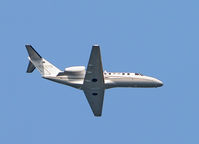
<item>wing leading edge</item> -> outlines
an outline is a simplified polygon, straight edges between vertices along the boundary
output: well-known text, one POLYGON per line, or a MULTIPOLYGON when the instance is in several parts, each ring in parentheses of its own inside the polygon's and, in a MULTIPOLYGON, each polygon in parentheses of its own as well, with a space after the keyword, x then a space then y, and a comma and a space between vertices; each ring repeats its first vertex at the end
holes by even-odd
POLYGON ((90 106, 95 116, 101 116, 102 112, 103 103, 105 86, 104 85, 104 80, 102 63, 100 51, 100 47, 98 46, 93 46, 92 49, 90 56, 84 81, 82 88, 90 106))

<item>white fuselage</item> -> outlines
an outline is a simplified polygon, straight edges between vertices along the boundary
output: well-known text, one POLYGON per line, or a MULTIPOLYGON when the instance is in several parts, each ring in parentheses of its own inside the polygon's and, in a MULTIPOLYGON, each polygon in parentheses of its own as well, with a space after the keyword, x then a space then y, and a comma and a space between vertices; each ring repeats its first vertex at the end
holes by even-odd
POLYGON ((95 116, 102 116, 102 111, 104 96, 105 89, 113 88, 118 87, 141 87, 145 88, 154 87, 159 87, 164 84, 158 79, 147 76, 142 75, 138 73, 118 73, 114 72, 114 73, 103 71, 100 49, 99 45, 93 45, 87 67, 87 69, 83 66, 74 66, 65 68, 64 71, 62 71, 46 60, 39 55, 34 49, 31 45, 25 45, 29 55, 29 62, 27 70, 27 73, 32 73, 36 67, 38 71, 39 71, 43 78, 59 83, 63 84, 79 89, 83 91, 92 110, 95 116))
MULTIPOLYGON (((148 88, 155 87, 159 87, 163 85, 163 83, 159 80, 155 78, 147 76, 142 75, 137 73, 122 73, 104 72, 104 77, 105 89, 113 88, 118 87, 141 87, 145 88, 150 87, 148 88)), ((65 74, 58 76, 51 77, 53 76, 43 77, 44 78, 50 80, 73 87, 78 89, 82 89, 81 88, 83 84, 85 75, 76 75, 72 76, 64 75, 65 74)))

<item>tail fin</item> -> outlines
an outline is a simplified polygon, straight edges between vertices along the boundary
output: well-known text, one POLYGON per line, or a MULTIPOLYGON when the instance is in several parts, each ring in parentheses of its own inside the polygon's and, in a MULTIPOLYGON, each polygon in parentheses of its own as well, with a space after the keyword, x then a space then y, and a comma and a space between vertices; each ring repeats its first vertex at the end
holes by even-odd
POLYGON ((35 68, 36 67, 39 72, 40 72, 43 77, 48 76, 55 76, 60 72, 62 72, 59 69, 43 58, 37 53, 31 45, 26 45, 26 48, 28 52, 29 56, 29 62, 30 60, 27 70, 28 74, 29 73, 33 72, 35 68))

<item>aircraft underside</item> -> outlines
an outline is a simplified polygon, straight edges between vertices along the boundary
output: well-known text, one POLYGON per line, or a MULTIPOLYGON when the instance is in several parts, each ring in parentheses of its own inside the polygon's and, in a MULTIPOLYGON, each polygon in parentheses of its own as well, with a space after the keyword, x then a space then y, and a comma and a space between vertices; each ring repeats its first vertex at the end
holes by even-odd
POLYGON ((29 64, 27 69, 27 73, 32 73, 35 68, 39 71, 43 78, 59 83, 73 87, 79 89, 83 91, 92 110, 95 116, 101 116, 102 112, 103 102, 105 89, 113 88, 118 87, 159 87, 163 85, 163 83, 157 79, 136 73, 111 73, 103 72, 102 62, 101 58, 100 47, 97 45, 93 45, 92 49, 87 67, 87 69, 83 66, 77 66, 69 67, 62 71, 40 56, 34 49, 31 45, 26 45, 27 50, 29 55, 29 64))

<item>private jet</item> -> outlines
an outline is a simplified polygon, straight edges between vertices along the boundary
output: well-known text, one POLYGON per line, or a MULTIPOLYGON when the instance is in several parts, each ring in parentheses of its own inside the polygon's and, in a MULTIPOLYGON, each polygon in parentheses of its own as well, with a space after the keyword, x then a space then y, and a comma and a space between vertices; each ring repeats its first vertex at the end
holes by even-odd
POLYGON ((49 80, 66 85, 79 89, 83 91, 91 108, 93 112, 94 116, 102 116, 102 110, 105 90, 108 89, 117 87, 148 88, 155 88, 163 86, 163 82, 155 78, 147 76, 137 73, 130 73, 110 72, 104 71, 103 73, 102 58, 101 60, 100 46, 95 44, 92 48, 88 64, 86 70, 85 66, 74 66, 66 68, 63 72, 38 54, 35 50, 31 45, 25 45, 29 55, 28 60, 29 58, 29 64, 27 69, 27 73, 32 73, 36 68, 40 73, 43 78, 49 80))

